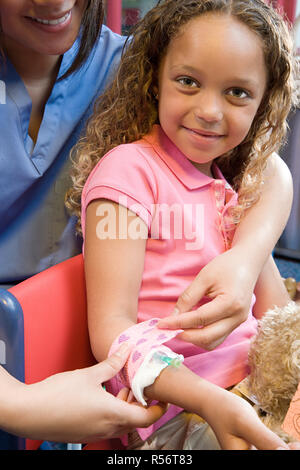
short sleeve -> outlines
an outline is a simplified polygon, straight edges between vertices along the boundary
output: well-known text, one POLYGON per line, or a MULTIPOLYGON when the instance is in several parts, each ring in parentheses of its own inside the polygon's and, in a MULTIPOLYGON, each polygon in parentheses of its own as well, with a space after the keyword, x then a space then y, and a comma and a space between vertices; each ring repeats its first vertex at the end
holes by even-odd
POLYGON ((154 173, 147 157, 147 147, 141 147, 137 144, 133 143, 118 146, 103 157, 91 173, 85 185, 82 195, 82 228, 84 234, 85 222, 85 215, 89 203, 97 199, 107 199, 126 207, 139 216, 146 224, 149 230, 151 226, 152 215, 157 193, 154 173))

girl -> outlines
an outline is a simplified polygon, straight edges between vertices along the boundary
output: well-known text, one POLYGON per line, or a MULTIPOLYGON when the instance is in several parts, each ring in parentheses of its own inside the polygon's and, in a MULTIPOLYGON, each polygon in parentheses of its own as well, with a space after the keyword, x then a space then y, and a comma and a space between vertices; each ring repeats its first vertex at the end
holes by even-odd
MULTIPOLYGON (((76 142, 93 106, 94 100, 106 85, 119 59, 125 40, 102 26, 102 0, 1 0, 0 5, 0 124, 1 141, 0 156, 0 186, 2 195, 0 213, 0 283, 6 287, 81 251, 81 240, 75 236, 74 219, 67 216, 63 203, 65 191, 69 185, 68 161, 69 151, 76 142)), ((207 265, 206 275, 202 276, 201 283, 219 289, 216 295, 220 300, 211 316, 211 322, 224 311, 229 311, 227 331, 244 319, 245 306, 250 302, 245 294, 250 289, 265 259, 265 248, 270 252, 285 223, 290 205, 290 177, 280 159, 274 156, 274 174, 264 189, 259 211, 245 217, 245 225, 234 246, 235 251, 229 251, 230 266, 244 272, 243 277, 229 283, 223 274, 228 265, 226 256, 207 265), (270 210, 270 200, 277 200, 267 232, 260 230, 260 222, 270 210), (256 228, 256 236, 262 242, 255 252, 249 240, 247 224, 256 228), (246 255, 241 263, 240 251, 246 246, 246 255), (277 187, 281 182, 283 187, 279 200, 277 187)), ((30 425, 34 425, 34 435, 54 439, 55 435, 70 441, 74 439, 72 416, 66 409, 60 412, 61 419, 51 423, 42 419, 46 401, 52 404, 52 410, 62 410, 57 400, 56 388, 60 385, 65 387, 74 403, 81 403, 81 419, 93 428, 90 416, 95 417, 95 429, 99 429, 98 400, 98 382, 93 383, 95 396, 93 412, 78 394, 71 375, 67 374, 33 387, 30 394, 0 368, 1 396, 1 426, 28 436, 32 435, 30 425), (32 413, 27 413, 26 394, 33 403, 39 404, 32 413), (21 430, 19 416, 23 411, 28 421, 21 430), (18 413, 14 413, 18 402, 18 413)), ((119 426, 119 419, 111 415, 111 427, 119 426)), ((198 297, 200 278, 192 286, 198 297)), ((85 372, 74 374, 84 384, 85 372)), ((99 394, 99 404, 105 408, 105 397, 99 394)), ((210 336, 219 337, 219 329, 210 336)), ((48 417, 56 415, 49 411, 48 417)), ((82 428, 78 422, 75 427, 82 428)))
MULTIPOLYGON (((139 435, 145 440, 153 433, 150 441, 139 448, 158 448, 162 430, 167 443, 169 429, 187 431, 189 421, 200 435, 203 427, 186 413, 181 413, 178 422, 175 417, 183 409, 203 417, 212 428, 223 449, 244 449, 251 444, 263 450, 285 445, 280 439, 263 426, 249 404, 226 390, 244 378, 247 372, 247 353, 250 339, 256 332, 256 320, 251 309, 245 322, 233 331, 217 349, 208 352, 190 343, 197 343, 195 330, 158 330, 166 325, 161 319, 171 313, 178 296, 204 266, 217 255, 230 248, 235 228, 246 210, 257 202, 264 179, 263 171, 267 161, 284 137, 286 118, 292 102, 292 51, 288 31, 281 18, 260 0, 165 0, 152 10, 137 27, 123 58, 115 80, 99 102, 98 109, 87 130, 87 136, 78 148, 79 156, 73 190, 69 200, 77 210, 79 199, 82 192, 82 229, 85 236, 85 260, 91 342, 96 359, 102 360, 122 342, 129 341, 133 348, 121 378, 132 386, 135 397, 145 404, 145 398, 173 403, 163 420, 139 435), (167 364, 181 361, 182 353, 186 364, 176 368, 167 364), (164 341, 171 348, 165 350, 164 341)), ((289 299, 271 257, 266 263, 257 284, 257 291, 264 289, 264 303, 258 302, 254 311, 257 316, 273 304, 284 305, 289 299)), ((226 318, 219 325, 221 337, 226 338, 226 318)), ((207 448, 217 448, 212 440, 207 448)))
MULTIPOLYGON (((76 142, 93 106, 94 101, 112 75, 119 60, 125 39, 113 33, 102 24, 103 10, 102 0, 0 0, 0 133, 1 137, 0 156, 0 183, 1 193, 0 224, 0 284, 7 287, 81 251, 81 240, 75 236, 74 218, 69 218, 64 208, 64 194, 69 185, 69 151, 76 142)), ((103 409, 112 434, 139 425, 144 426, 157 418, 158 412, 150 408, 142 412, 112 401, 110 395, 99 393, 99 383, 102 379, 101 372, 95 379, 95 369, 62 375, 26 388, 0 368, 1 412, 0 428, 29 437, 71 441, 80 439, 74 430, 79 428, 83 440, 90 440, 96 435, 110 435, 104 422, 103 409), (76 403, 76 410, 80 406, 80 418, 74 427, 73 410, 62 405, 56 390, 63 387, 70 403, 76 403), (85 393, 96 398, 87 401, 80 399, 85 393), (81 388, 74 386, 75 381, 81 382, 81 388), (91 383, 85 379, 91 376, 91 383)), ((256 259, 241 281, 237 275, 235 283, 227 283, 223 276, 225 258, 208 268, 204 283, 211 278, 222 285, 220 301, 216 307, 218 314, 231 308, 231 323, 242 322, 248 300, 242 293, 248 289, 265 259, 264 251, 252 253, 247 234, 242 237, 248 247, 249 259, 256 259), (236 298, 241 296, 243 302, 236 302, 236 298)), ((270 223, 271 231, 260 233, 261 245, 271 251, 284 226, 290 204, 290 178, 281 160, 275 156, 274 161, 275 172, 263 196, 260 217, 270 211, 269 194, 276 199, 278 182, 283 181, 282 198, 273 212, 274 218, 270 223)), ((236 260, 240 260, 238 242, 236 252, 228 253, 232 263, 241 269, 236 260)), ((198 296, 199 287, 197 278, 192 286, 198 296)), ((244 267, 250 263, 245 258, 244 267)))

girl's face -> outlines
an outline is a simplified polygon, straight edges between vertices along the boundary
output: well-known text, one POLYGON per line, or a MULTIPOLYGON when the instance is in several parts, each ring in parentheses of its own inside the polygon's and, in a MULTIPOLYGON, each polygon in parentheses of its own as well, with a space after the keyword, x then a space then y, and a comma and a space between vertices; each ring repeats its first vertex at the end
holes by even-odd
POLYGON ((87 0, 0 0, 0 22, 2 30, 2 35, 6 45, 10 47, 16 46, 21 47, 36 53, 48 55, 60 55, 67 51, 73 44, 78 34, 87 0))
POLYGON ((247 134, 263 97, 267 81, 267 72, 260 38, 245 25, 230 16, 207 14, 191 20, 170 43, 159 69, 158 91, 159 107, 159 121, 166 134, 181 151, 203 172, 210 175, 210 167, 213 160, 237 146, 243 141, 247 134))

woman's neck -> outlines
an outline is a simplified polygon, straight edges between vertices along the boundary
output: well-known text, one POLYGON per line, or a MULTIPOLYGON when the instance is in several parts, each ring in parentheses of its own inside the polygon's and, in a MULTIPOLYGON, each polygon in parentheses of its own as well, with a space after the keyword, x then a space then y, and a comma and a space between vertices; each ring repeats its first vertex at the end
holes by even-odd
POLYGON ((39 54, 6 37, 2 37, 1 40, 5 54, 12 63, 25 84, 35 84, 38 82, 47 82, 56 80, 61 61, 61 56, 39 54))
POLYGON ((59 72, 62 56, 46 55, 39 54, 25 48, 21 45, 6 39, 1 38, 1 44, 3 45, 4 51, 22 79, 32 102, 32 109, 28 132, 34 142, 36 142, 40 126, 43 118, 45 107, 51 93, 59 72))

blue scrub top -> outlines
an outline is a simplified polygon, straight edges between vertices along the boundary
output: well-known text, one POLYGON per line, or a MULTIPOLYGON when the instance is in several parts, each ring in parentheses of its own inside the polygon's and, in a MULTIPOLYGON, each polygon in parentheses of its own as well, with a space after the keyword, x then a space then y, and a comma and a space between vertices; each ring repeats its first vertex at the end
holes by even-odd
MULTIPOLYGON (((71 185, 69 152, 80 137, 87 119, 92 113, 94 100, 104 89, 115 70, 119 62, 125 38, 115 34, 103 25, 101 36, 92 54, 81 70, 61 81, 57 81, 48 100, 35 147, 28 133, 32 102, 24 84, 11 63, 7 60, 0 64, 1 95, 0 104, 0 191, 1 198, 0 209, 0 286, 8 287, 80 252, 82 241, 75 233, 76 217, 69 217, 64 205, 65 193, 71 185)), ((59 77, 63 75, 72 62, 78 47, 78 39, 71 49, 64 54, 59 73, 59 77)))

